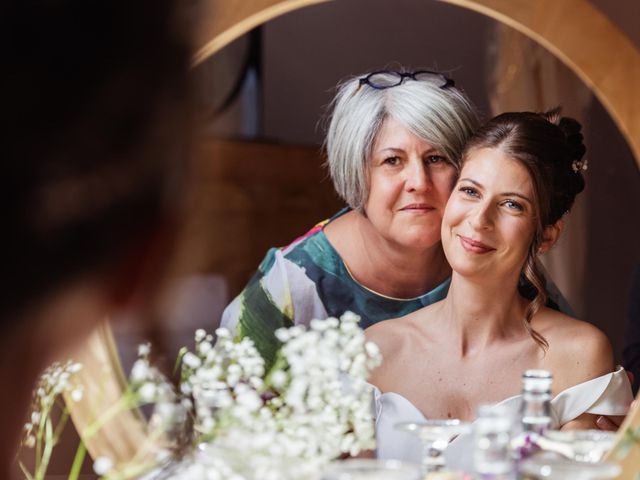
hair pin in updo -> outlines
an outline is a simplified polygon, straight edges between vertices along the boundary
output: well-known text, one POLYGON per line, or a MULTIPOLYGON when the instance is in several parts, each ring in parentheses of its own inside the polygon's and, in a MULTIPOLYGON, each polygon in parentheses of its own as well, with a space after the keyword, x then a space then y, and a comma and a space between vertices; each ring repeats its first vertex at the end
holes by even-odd
POLYGON ((588 168, 588 163, 586 158, 582 158, 584 159, 577 160, 573 160, 572 165, 571 164, 572 169, 575 173, 579 173, 581 171, 586 171, 588 168))

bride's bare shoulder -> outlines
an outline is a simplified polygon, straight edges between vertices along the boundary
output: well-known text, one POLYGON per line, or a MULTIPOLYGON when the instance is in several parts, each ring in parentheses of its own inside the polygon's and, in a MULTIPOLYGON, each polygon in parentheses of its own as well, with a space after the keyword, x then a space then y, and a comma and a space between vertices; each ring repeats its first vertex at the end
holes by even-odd
POLYGON ((402 317, 381 321, 366 329, 365 333, 367 340, 372 341, 378 345, 382 351, 400 351, 401 346, 411 342, 415 339, 424 335, 424 326, 428 324, 430 319, 434 314, 434 309, 435 305, 431 305, 402 317))
POLYGON ((382 350, 386 347, 392 348, 393 344, 401 341, 409 327, 409 323, 406 316, 392 319, 381 321, 369 327, 365 331, 365 335, 368 341, 372 341, 377 344, 382 350))
POLYGON ((563 389, 605 374, 611 372, 614 367, 613 353, 610 341, 602 331, 590 323, 576 319, 559 312, 545 308, 540 312, 539 331, 546 339, 549 345, 545 360, 551 370, 557 373, 553 384, 559 389, 563 389))

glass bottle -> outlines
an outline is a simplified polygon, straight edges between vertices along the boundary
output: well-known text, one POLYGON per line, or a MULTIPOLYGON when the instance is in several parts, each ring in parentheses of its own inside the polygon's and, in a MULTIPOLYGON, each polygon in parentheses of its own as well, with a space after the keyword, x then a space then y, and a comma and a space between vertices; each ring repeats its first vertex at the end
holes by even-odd
POLYGON ((552 418, 551 415, 551 398, 552 374, 545 370, 526 370, 522 377, 523 386, 522 393, 522 401, 520 407, 520 415, 522 431, 526 433, 534 433, 541 435, 551 427, 552 418))
POLYGON ((473 454, 475 478, 479 480, 511 480, 515 478, 514 467, 514 460, 512 456, 510 446, 511 436, 514 420, 513 411, 500 405, 481 406, 478 410, 477 418, 474 424, 474 450, 473 454))

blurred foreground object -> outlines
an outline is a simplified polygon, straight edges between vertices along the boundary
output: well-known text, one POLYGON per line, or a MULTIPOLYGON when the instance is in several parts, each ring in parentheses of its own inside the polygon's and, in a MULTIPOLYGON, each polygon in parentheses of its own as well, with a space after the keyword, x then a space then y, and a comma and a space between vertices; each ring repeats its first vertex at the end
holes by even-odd
POLYGON ((0 215, 4 224, 0 243, 3 271, 0 281, 0 373, 5 393, 0 400, 3 430, 0 436, 0 477, 7 478, 33 382, 42 368, 92 331, 106 315, 146 304, 164 267, 181 204, 183 179, 189 143, 187 133, 189 122, 187 73, 191 48, 182 25, 186 17, 173 0, 88 2, 84 0, 35 1, 7 0, 0 8, 0 53, 3 59, 3 74, 0 78, 0 136, 3 152, 0 198, 0 215))

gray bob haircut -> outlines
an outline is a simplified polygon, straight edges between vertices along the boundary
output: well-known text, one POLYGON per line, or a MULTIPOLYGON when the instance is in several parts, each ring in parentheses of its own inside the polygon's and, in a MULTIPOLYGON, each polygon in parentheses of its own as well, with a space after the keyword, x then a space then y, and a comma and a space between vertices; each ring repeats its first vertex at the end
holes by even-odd
POLYGON ((330 107, 329 124, 325 144, 328 165, 335 190, 349 206, 355 210, 362 212, 369 193, 369 159, 377 136, 386 118, 393 117, 415 135, 429 143, 444 154, 451 163, 459 170, 462 152, 466 142, 479 124, 475 108, 464 94, 453 86, 441 88, 431 79, 414 80, 407 77, 401 85, 383 89, 376 89, 366 84, 360 86, 359 77, 352 77, 338 84, 336 96, 330 107))

